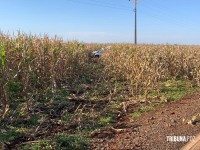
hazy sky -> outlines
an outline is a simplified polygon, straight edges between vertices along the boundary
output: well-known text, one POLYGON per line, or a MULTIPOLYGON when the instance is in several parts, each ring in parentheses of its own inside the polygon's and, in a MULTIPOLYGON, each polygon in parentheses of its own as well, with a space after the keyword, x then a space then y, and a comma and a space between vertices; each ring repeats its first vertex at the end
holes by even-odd
MULTIPOLYGON (((133 0, 129 1, 130 0, 0 0, 1 4, 0 15, 0 31, 12 33, 20 30, 26 33, 37 34, 49 34, 50 36, 57 35, 65 40, 76 40, 86 42, 134 42, 134 25, 133 4, 133 0)), ((165 43, 176 44, 200 44, 200 0, 138 0, 138 43, 160 43, 167 44, 165 43)))

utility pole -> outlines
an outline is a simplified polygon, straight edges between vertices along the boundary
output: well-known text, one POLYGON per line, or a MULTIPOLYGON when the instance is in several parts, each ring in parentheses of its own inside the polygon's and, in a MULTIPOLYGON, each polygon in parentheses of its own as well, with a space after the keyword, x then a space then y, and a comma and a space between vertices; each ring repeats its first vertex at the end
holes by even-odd
MULTIPOLYGON (((134 42, 136 46, 137 42, 137 0, 134 0, 134 18, 135 22, 134 20, 135 24, 134 29, 135 38, 135 42, 134 42)), ((129 0, 129 1, 130 1, 131 0, 129 0)))

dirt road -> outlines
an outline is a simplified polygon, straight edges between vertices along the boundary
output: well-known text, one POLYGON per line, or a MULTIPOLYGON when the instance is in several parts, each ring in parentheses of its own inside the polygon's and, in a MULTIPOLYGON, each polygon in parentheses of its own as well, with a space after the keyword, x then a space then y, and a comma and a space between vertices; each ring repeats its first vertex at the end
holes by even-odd
POLYGON ((102 138, 97 138, 99 137, 94 138, 94 144, 92 148, 98 150, 102 149, 107 150, 176 150, 180 149, 196 136, 200 131, 200 116, 197 116, 198 113, 200 113, 200 92, 194 94, 186 96, 182 100, 175 102, 171 102, 162 107, 159 108, 154 111, 148 112, 144 114, 140 117, 134 120, 128 119, 131 116, 123 116, 127 119, 122 119, 118 123, 122 122, 127 125, 122 132, 116 133, 111 136, 106 136, 102 138))

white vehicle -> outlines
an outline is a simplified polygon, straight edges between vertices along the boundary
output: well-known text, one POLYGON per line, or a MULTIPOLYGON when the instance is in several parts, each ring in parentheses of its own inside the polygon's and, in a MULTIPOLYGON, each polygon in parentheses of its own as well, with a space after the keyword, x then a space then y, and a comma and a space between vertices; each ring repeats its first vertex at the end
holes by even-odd
POLYGON ((95 51, 94 51, 91 53, 91 57, 97 57, 98 58, 102 56, 104 48, 100 48, 99 50, 95 51))

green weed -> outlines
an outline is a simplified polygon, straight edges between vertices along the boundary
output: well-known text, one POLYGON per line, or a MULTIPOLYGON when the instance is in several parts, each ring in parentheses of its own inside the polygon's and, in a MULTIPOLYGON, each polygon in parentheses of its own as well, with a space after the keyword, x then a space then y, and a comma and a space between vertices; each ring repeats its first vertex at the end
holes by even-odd
POLYGON ((40 141, 35 143, 34 142, 29 144, 25 144, 25 145, 19 147, 18 149, 23 150, 55 150, 56 149, 52 142, 44 141, 40 141))
POLYGON ((113 120, 112 117, 108 116, 106 117, 100 117, 99 121, 98 122, 99 125, 104 125, 102 126, 110 124, 113 120))
POLYGON ((135 118, 139 117, 143 114, 139 111, 137 111, 132 113, 131 112, 131 116, 135 118))
POLYGON ((0 133, 0 143, 7 142, 5 141, 10 141, 15 139, 19 136, 19 132, 15 130, 11 129, 7 129, 9 130, 1 130, 0 133))
POLYGON ((58 134, 58 136, 57 134, 55 138, 56 142, 56 146, 58 150, 84 150, 88 149, 89 144, 87 140, 79 135, 72 135, 58 134))

